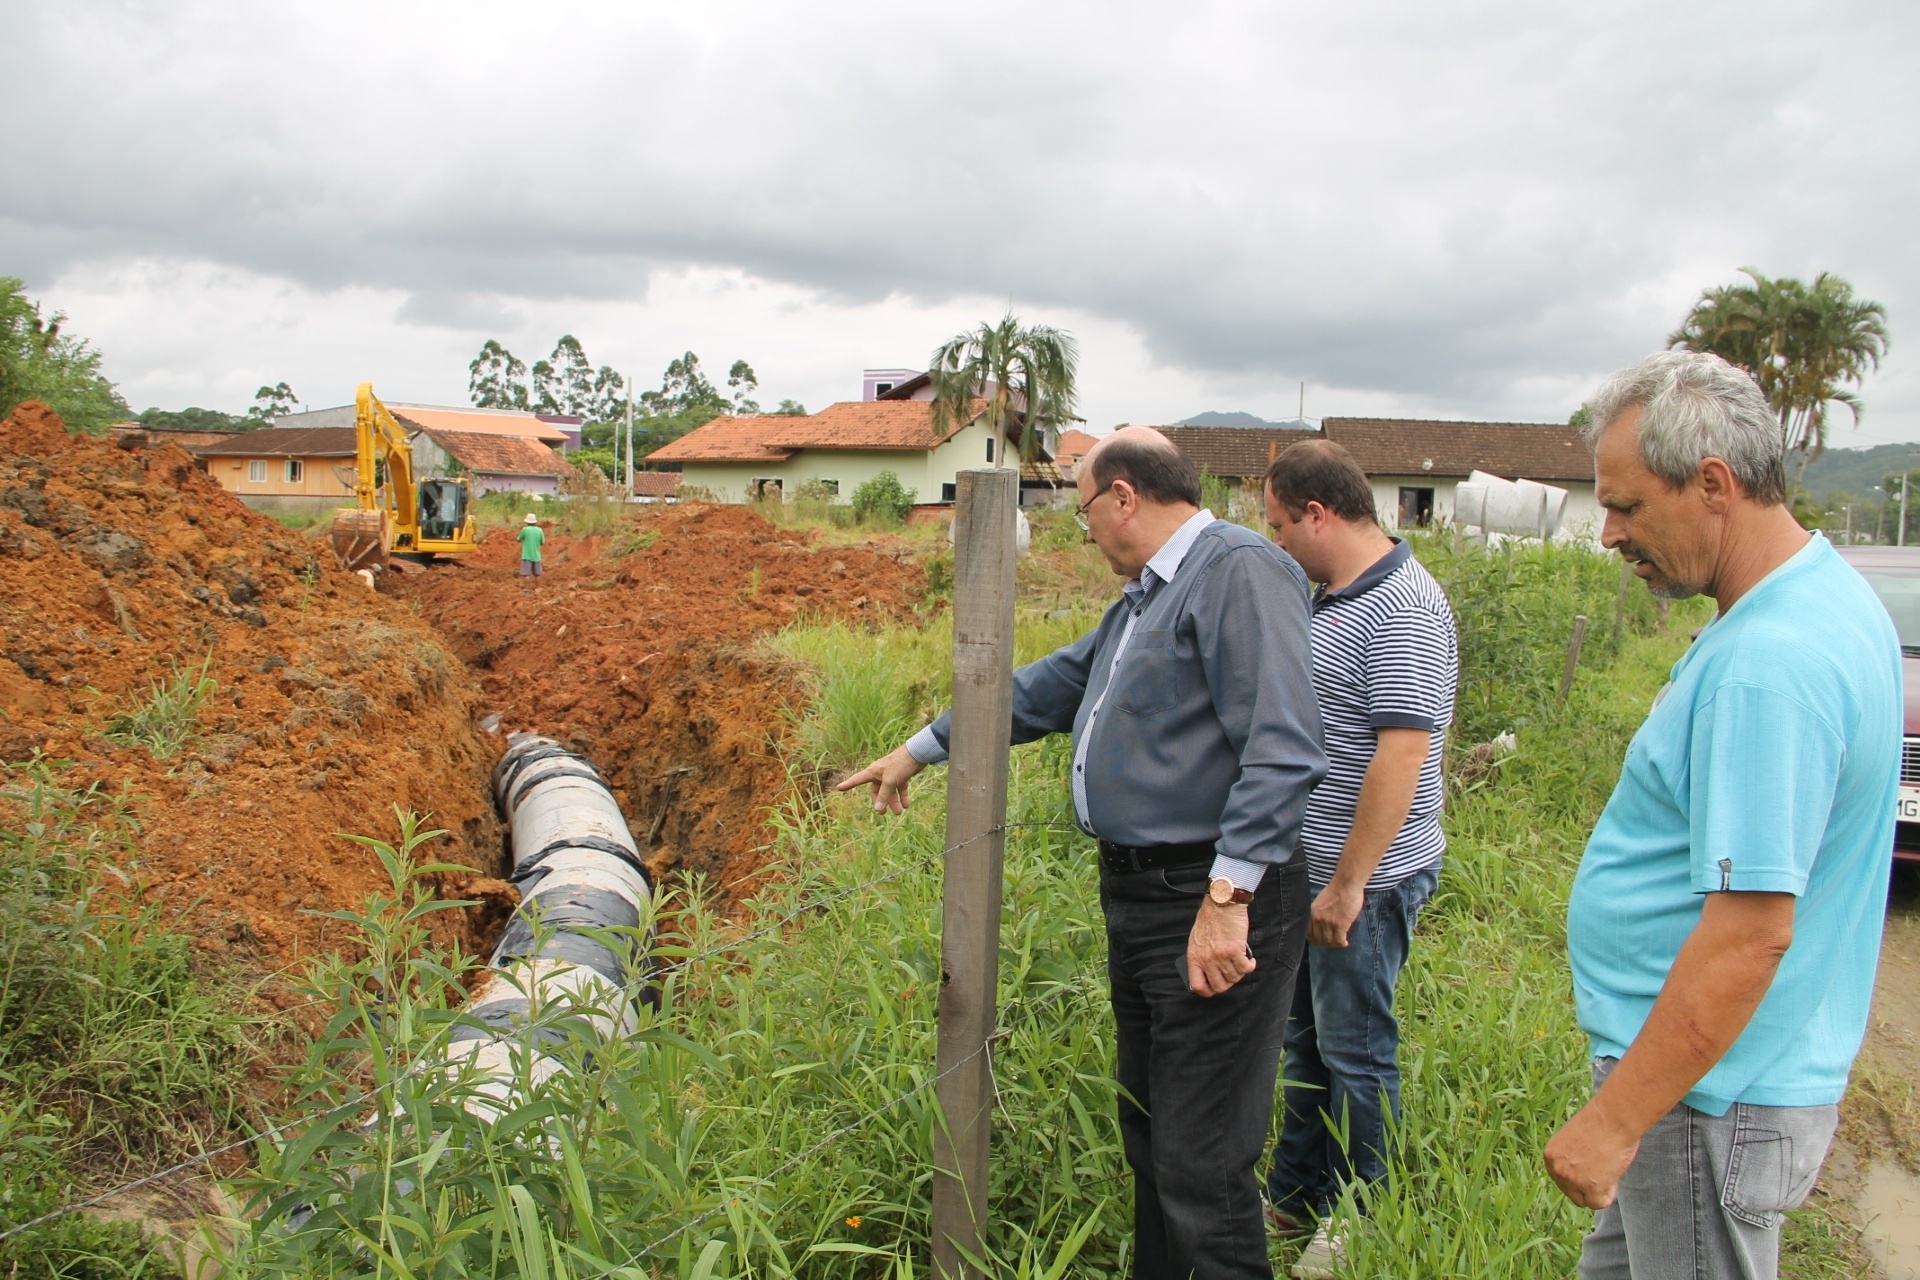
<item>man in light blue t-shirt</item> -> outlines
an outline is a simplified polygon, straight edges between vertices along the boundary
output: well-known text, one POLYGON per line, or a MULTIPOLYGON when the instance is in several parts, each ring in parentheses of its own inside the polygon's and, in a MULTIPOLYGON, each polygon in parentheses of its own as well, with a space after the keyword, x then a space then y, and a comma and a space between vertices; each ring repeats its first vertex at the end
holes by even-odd
POLYGON ((1579 1265, 1581 1278, 1719 1276, 1766 1280, 1776 1277, 1781 1216, 1810 1192, 1836 1125, 1839 1102, 1866 1026, 1885 905, 1902 732, 1901 652, 1889 618, 1871 590, 1820 535, 1805 532, 1787 511, 1777 421, 1750 377, 1713 355, 1667 351, 1613 376, 1589 404, 1604 543, 1621 551, 1657 596, 1711 595, 1720 611, 1679 662, 1629 748, 1621 777, 1591 838, 1573 889, 1567 933, 1580 1023, 1593 1041, 1595 1096, 1546 1146, 1546 1166, 1570 1199, 1600 1211, 1579 1265))

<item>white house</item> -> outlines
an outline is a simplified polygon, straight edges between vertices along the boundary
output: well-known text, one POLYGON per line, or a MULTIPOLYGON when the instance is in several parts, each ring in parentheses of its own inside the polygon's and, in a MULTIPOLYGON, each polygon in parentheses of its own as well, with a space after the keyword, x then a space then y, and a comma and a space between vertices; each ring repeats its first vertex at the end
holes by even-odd
POLYGON ((886 471, 893 472, 921 506, 953 503, 959 470, 1021 465, 1023 504, 1046 503, 1065 485, 1051 461, 1050 433, 1038 444, 1037 461, 1019 464, 1022 426, 1014 421, 1003 434, 990 431, 981 417, 987 401, 975 399, 964 422, 936 431, 929 378, 911 370, 868 370, 863 401, 835 403, 811 415, 729 415, 715 419, 648 455, 647 464, 678 464, 684 485, 706 490, 723 502, 745 502, 780 496, 790 501, 803 484, 818 483, 844 504, 860 485, 886 471))

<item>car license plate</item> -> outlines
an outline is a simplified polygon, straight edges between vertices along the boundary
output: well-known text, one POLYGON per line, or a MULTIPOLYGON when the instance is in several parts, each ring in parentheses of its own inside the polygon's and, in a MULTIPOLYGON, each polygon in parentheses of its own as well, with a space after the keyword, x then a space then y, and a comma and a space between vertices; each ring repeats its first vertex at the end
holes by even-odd
POLYGON ((1896 817, 1898 821, 1920 823, 1920 786, 1903 785, 1900 786, 1896 804, 1896 817))

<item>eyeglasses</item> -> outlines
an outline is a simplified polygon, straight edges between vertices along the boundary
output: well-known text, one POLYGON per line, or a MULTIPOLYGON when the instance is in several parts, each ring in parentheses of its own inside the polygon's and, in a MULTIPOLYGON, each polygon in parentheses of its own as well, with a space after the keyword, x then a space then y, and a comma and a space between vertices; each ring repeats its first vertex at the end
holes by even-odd
POLYGON ((1090 532, 1090 527, 1086 514, 1091 505, 1101 496, 1110 491, 1112 481, 1101 487, 1096 493, 1085 502, 1078 506, 1074 517, 1075 522, 1082 532, 1090 532))

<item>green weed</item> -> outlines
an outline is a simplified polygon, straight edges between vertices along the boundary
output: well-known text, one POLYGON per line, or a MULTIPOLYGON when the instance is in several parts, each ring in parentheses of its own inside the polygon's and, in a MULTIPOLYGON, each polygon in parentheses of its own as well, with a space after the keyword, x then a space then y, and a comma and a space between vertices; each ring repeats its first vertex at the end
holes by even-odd
POLYGON ((657 529, 643 529, 631 525, 611 537, 605 550, 610 558, 620 559, 636 554, 647 549, 657 541, 660 535, 657 529))
POLYGON ((199 713, 217 690, 217 683, 210 675, 212 656, 209 652, 199 669, 182 669, 175 663, 171 677, 151 683, 137 700, 109 720, 104 736, 119 745, 145 747, 154 759, 169 759, 197 735, 199 713))
POLYGON ((842 622, 790 629, 768 643, 776 651, 809 667, 812 696, 806 713, 796 715, 796 752, 806 766, 832 771, 862 765, 893 748, 934 714, 950 686, 950 622, 943 620, 922 631, 861 632, 842 622))
MULTIPOLYGON (((246 1047, 232 997, 218 983, 194 975, 187 939, 168 929, 156 906, 144 900, 135 871, 138 832, 128 797, 59 786, 50 763, 14 767, 0 795, 0 1229, 12 1227, 107 1185, 214 1144, 239 1125, 239 1087, 246 1047)), ((0 1243, 0 1274, 85 1278, 173 1275, 173 1270, 132 1227, 71 1215, 0 1243)))

